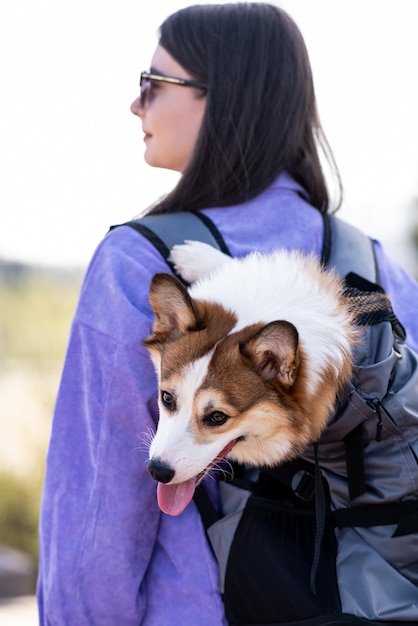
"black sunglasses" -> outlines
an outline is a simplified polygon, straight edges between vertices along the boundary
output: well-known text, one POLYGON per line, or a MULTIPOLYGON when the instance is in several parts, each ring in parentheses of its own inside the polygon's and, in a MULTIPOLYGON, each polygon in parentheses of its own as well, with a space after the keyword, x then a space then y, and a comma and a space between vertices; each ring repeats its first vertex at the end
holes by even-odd
POLYGON ((172 84, 187 87, 192 87, 196 88, 207 89, 207 84, 200 81, 189 79, 185 79, 156 74, 148 71, 143 71, 140 75, 140 98, 141 106, 145 108, 148 98, 150 89, 152 86, 152 82, 160 82, 172 84))

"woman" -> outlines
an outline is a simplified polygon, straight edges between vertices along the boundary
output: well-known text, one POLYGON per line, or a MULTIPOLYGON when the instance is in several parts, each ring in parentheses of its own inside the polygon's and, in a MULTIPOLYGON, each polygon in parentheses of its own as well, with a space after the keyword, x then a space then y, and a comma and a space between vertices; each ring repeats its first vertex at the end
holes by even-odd
MULTIPOLYGON (((217 626, 225 623, 216 566, 194 504, 189 505, 182 515, 171 519, 157 508, 155 483, 145 471, 148 435, 156 428, 156 375, 141 342, 150 332, 152 316, 147 294, 152 275, 168 269, 156 249, 131 228, 116 228, 102 240, 87 271, 73 325, 55 411, 42 506, 40 572, 38 590, 41 624, 123 626, 180 624, 184 626, 217 626)), ((130 109, 140 118, 145 138, 145 160, 151 165, 183 173, 176 188, 152 208, 157 213, 202 209, 218 227, 233 255, 245 255, 255 248, 266 253, 280 246, 320 254, 323 240, 323 214, 332 208, 318 153, 318 145, 328 154, 337 182, 338 177, 318 120, 310 66, 303 40, 293 21, 281 9, 262 3, 192 6, 172 15, 162 25, 160 39, 149 70, 141 76, 141 93, 130 109)), ((375 243, 382 283, 391 295, 398 314, 407 327, 411 344, 418 347, 417 288, 411 279, 388 259, 379 243, 375 243)))

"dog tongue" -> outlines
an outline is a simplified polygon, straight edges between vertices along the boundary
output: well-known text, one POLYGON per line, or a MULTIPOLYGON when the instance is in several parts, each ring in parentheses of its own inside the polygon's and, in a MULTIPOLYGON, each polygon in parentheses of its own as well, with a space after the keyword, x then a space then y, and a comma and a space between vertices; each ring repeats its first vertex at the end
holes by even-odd
MULTIPOLYGON (((177 484, 166 484, 159 482, 157 486, 157 497, 158 505, 162 512, 174 516, 180 515, 191 501, 199 478, 199 476, 177 484)), ((234 439, 225 446, 225 447, 208 467, 209 470, 213 465, 227 456, 238 440, 234 439)))
POLYGON ((158 483, 157 490, 157 497, 159 508, 165 513, 174 516, 181 514, 192 499, 194 494, 197 479, 193 478, 184 482, 172 485, 168 484, 158 483))

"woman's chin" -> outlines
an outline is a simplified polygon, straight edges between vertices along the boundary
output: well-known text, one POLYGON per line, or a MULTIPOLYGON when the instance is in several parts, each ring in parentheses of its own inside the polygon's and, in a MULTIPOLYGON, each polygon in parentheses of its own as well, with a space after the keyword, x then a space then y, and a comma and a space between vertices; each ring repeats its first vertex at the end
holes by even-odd
POLYGON ((179 166, 179 164, 173 160, 172 162, 168 159, 162 159, 158 158, 147 147, 144 153, 144 160, 146 164, 154 168, 158 168, 180 173, 182 173, 184 168, 179 166))

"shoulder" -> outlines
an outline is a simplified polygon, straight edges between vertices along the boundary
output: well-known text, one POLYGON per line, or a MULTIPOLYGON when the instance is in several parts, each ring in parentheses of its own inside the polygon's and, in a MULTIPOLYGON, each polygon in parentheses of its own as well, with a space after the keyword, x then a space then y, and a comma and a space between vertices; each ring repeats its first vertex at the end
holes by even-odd
POLYGON ((90 262, 85 275, 76 312, 76 320, 85 324, 103 333, 114 337, 120 341, 130 343, 129 334, 136 335, 136 329, 140 332, 141 322, 152 320, 152 313, 148 300, 149 286, 153 275, 158 272, 167 272, 168 268, 164 260, 153 245, 144 237, 130 227, 120 226, 109 232, 99 244, 90 262))

